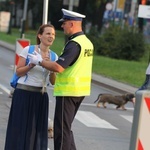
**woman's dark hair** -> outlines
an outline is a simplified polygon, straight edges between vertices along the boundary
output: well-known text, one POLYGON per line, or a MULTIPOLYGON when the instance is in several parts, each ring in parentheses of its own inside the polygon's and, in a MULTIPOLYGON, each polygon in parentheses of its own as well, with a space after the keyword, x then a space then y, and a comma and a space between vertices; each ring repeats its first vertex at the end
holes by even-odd
POLYGON ((39 45, 41 41, 40 40, 38 36, 38 34, 41 34, 42 35, 44 31, 44 30, 46 27, 50 27, 55 29, 55 27, 51 24, 44 24, 40 26, 37 32, 36 40, 38 46, 39 45))

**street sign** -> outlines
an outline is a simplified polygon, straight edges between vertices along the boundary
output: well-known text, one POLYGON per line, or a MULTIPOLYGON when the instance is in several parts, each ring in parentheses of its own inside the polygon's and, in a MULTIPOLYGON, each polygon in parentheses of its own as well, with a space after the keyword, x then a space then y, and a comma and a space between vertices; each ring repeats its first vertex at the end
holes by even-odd
POLYGON ((2 11, 0 13, 0 31, 3 32, 7 32, 9 27, 10 16, 10 12, 2 11))
POLYGON ((148 5, 139 5, 138 16, 140 18, 145 18, 149 19, 150 17, 150 6, 148 5))

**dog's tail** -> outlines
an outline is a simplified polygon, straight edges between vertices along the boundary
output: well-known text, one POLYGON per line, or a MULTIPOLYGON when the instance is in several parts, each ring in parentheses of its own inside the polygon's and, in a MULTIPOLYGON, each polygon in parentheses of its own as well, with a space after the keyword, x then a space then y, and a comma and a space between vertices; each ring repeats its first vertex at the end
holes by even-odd
POLYGON ((95 103, 99 100, 101 95, 102 95, 104 94, 99 94, 97 98, 94 102, 95 103))

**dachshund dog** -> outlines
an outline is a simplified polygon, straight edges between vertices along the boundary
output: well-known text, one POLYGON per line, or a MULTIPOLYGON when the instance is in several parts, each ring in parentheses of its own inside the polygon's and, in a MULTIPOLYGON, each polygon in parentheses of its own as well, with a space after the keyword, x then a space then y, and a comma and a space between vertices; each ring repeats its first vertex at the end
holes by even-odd
POLYGON ((131 102, 134 104, 135 102, 135 95, 130 93, 126 93, 128 94, 120 95, 116 95, 116 96, 109 94, 99 94, 97 98, 94 102, 94 103, 98 101, 97 106, 98 107, 100 107, 100 103, 102 103, 103 107, 106 108, 106 103, 113 104, 117 105, 116 109, 121 108, 123 109, 121 110, 126 110, 126 108, 124 106, 126 103, 130 101, 131 102))

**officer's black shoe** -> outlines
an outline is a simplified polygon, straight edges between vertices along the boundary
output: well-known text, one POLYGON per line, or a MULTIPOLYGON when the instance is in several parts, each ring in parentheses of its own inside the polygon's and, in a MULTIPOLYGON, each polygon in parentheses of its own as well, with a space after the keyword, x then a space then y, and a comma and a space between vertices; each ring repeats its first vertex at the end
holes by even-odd
POLYGON ((150 75, 146 75, 146 78, 144 83, 143 84, 138 90, 143 90, 150 89, 150 75))

